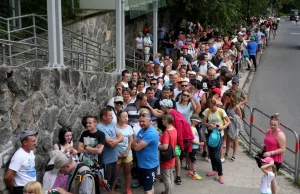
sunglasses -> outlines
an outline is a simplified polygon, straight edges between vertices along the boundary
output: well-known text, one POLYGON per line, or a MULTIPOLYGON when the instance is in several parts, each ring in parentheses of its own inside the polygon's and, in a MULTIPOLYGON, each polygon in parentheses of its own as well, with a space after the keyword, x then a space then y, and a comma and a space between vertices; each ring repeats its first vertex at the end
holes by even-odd
POLYGON ((190 95, 186 94, 182 94, 182 96, 186 97, 190 97, 190 95))
POLYGON ((140 113, 139 117, 150 118, 149 114, 145 113, 141 114, 140 113))
POLYGON ((116 88, 117 91, 121 91, 123 89, 121 88, 116 88))
POLYGON ((154 86, 158 84, 156 83, 150 83, 150 85, 154 85, 154 86))
POLYGON ((147 76, 147 78, 151 79, 155 77, 153 76, 147 76))
POLYGON ((114 103, 118 105, 123 105, 123 102, 119 101, 114 103))
POLYGON ((181 87, 188 87, 188 85, 181 85, 181 87))

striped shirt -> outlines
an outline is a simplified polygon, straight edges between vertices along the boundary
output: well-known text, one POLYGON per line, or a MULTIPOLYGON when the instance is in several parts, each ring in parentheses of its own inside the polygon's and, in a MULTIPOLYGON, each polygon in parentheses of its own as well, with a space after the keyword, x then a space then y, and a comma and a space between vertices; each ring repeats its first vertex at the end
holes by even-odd
POLYGON ((129 122, 128 124, 133 127, 135 123, 138 123, 139 121, 139 108, 134 104, 136 103, 132 103, 128 104, 125 110, 128 114, 128 122, 129 122))

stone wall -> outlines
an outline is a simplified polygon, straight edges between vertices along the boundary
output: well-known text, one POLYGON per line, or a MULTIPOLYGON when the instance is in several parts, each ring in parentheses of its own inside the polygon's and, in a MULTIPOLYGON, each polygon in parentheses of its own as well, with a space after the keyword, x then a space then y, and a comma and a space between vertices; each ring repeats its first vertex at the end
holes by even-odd
POLYGON ((57 141, 59 129, 63 125, 69 127, 73 130, 74 139, 77 140, 83 128, 81 124, 81 118, 87 114, 98 115, 100 109, 105 106, 107 102, 113 95, 114 89, 113 85, 118 81, 119 77, 117 74, 83 72, 67 69, 54 69, 48 68, 40 69, 18 68, 0 67, 0 165, 0 193, 5 193, 5 185, 3 181, 3 177, 12 155, 19 146, 18 136, 21 131, 25 129, 34 129, 39 130, 37 145, 35 152, 36 156, 36 168, 38 172, 38 179, 41 180, 46 163, 49 158, 48 153, 53 149, 53 144, 57 141))
MULTIPOLYGON (((110 11, 108 12, 101 12, 97 15, 66 26, 70 30, 73 32, 84 35, 86 37, 92 40, 103 44, 103 48, 108 48, 114 44, 115 44, 114 40, 116 35, 116 31, 115 24, 116 23, 115 16, 115 11, 110 11)), ((134 41, 139 31, 143 30, 145 23, 149 23, 150 26, 152 26, 153 15, 150 13, 130 20, 129 12, 126 12, 125 27, 125 44, 134 47, 134 41)), ((167 30, 173 28, 174 19, 172 19, 170 9, 159 9, 158 15, 158 19, 163 25, 167 30)))

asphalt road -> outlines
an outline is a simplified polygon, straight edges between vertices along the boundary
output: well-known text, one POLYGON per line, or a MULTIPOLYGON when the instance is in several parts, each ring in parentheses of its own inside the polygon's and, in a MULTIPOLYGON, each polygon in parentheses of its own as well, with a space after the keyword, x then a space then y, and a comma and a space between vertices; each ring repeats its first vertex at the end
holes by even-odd
MULTIPOLYGON (((294 22, 289 21, 288 18, 280 18, 285 21, 280 22, 279 30, 275 40, 272 39, 268 48, 264 52, 259 65, 258 70, 255 74, 249 90, 249 105, 254 108, 254 107, 269 115, 276 113, 280 113, 281 122, 283 123, 300 134, 300 130, 299 126, 300 120, 300 61, 300 25, 296 26, 294 22)), ((269 119, 261 114, 257 112, 254 115, 254 125, 265 131, 269 128, 269 119)), ((287 137, 287 147, 294 151, 295 151, 295 138, 293 134, 287 130, 280 127, 284 130, 287 137)), ((263 143, 264 136, 260 131, 253 129, 253 136, 259 144, 259 145, 263 143)), ((288 150, 285 155, 285 161, 286 161, 293 166, 295 158, 293 154, 288 150)))

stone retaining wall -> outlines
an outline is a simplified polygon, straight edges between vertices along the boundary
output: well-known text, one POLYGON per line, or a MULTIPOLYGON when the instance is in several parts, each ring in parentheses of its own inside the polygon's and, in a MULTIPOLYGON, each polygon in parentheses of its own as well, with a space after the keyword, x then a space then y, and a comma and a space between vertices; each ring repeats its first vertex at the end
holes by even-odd
POLYGON ((10 159, 15 150, 19 147, 18 134, 25 129, 35 129, 39 130, 37 145, 35 152, 36 156, 36 168, 38 172, 38 179, 41 180, 46 163, 49 158, 48 154, 52 149, 54 144, 58 138, 58 132, 62 125, 69 127, 73 130, 74 139, 77 140, 83 128, 81 124, 81 118, 87 114, 98 115, 100 109, 105 106, 108 100, 113 96, 114 89, 114 85, 120 77, 116 74, 83 72, 67 69, 59 69, 45 68, 41 69, 19 68, 0 67, 0 193, 6 193, 3 178, 10 159))

